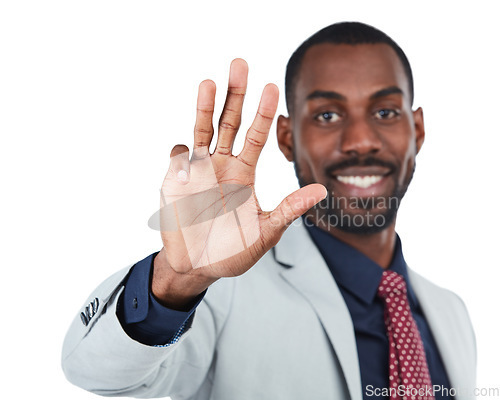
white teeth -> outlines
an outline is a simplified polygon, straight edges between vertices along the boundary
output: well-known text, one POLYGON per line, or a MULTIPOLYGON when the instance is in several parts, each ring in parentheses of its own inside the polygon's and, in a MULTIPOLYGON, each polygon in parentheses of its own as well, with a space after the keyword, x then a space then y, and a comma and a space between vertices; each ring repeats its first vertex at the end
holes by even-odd
POLYGON ((373 185, 381 180, 384 177, 380 175, 373 175, 371 176, 337 176, 338 180, 343 183, 348 184, 362 188, 367 188, 373 185))

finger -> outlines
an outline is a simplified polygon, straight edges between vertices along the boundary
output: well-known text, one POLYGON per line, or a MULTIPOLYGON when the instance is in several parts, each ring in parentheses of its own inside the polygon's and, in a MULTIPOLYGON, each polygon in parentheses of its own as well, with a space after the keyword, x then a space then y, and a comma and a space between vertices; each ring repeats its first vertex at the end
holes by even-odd
POLYGON ((264 89, 256 116, 250 128, 247 133, 243 149, 237 158, 244 163, 250 166, 255 167, 262 149, 266 143, 273 120, 277 108, 279 96, 279 91, 276 85, 272 84, 268 84, 264 89))
POLYGON ((179 183, 183 184, 187 184, 189 182, 190 174, 189 149, 184 145, 176 145, 172 150, 170 156, 171 159, 168 174, 167 172, 167 177, 171 179, 175 180, 179 183))
POLYGON ((242 59, 236 59, 231 62, 228 89, 226 99, 219 123, 218 139, 215 152, 224 155, 230 155, 232 150, 236 134, 240 126, 242 109, 247 86, 248 66, 246 62, 242 59))
POLYGON ((214 132, 212 120, 214 111, 216 86, 214 82, 210 80, 206 80, 200 83, 199 87, 197 103, 196 120, 194 131, 194 151, 203 148, 208 151, 214 132))
POLYGON ((270 213, 270 217, 268 221, 270 233, 273 235, 281 235, 288 225, 289 225, 295 220, 316 204, 325 198, 327 194, 326 188, 320 184, 311 184, 297 190, 288 196, 270 213))

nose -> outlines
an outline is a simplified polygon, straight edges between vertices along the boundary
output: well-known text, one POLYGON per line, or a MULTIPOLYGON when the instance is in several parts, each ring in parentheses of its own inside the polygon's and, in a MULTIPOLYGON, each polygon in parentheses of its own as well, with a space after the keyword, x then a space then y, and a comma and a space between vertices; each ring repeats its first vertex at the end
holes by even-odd
POLYGON ((381 149, 382 143, 379 136, 374 127, 369 124, 369 122, 362 118, 350 121, 344 128, 341 139, 341 152, 348 154, 364 155, 376 153, 381 149))

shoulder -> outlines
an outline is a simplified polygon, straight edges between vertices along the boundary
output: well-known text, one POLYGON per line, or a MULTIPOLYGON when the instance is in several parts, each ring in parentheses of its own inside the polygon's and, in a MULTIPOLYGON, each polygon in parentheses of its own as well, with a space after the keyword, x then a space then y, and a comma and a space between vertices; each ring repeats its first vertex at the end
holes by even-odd
POLYGON ((450 307, 460 312, 467 312, 465 304, 461 298, 457 294, 450 290, 442 287, 432 282, 426 278, 409 268, 408 273, 412 287, 413 287, 420 301, 424 298, 431 300, 434 302, 435 307, 445 307, 450 311, 450 307))
POLYGON ((447 366, 448 372, 455 381, 455 385, 467 387, 473 387, 475 382, 477 359, 477 349, 476 340, 471 320, 465 304, 459 296, 453 292, 437 285, 413 271, 409 269, 409 275, 410 281, 439 349, 444 362, 447 366))
POLYGON ((466 306, 464 302, 457 294, 452 291, 439 286, 413 271, 409 269, 409 275, 412 286, 417 296, 419 302, 429 323, 439 329, 446 331, 451 335, 460 336, 461 343, 468 343, 471 349, 475 349, 476 345, 475 335, 470 317, 466 306))

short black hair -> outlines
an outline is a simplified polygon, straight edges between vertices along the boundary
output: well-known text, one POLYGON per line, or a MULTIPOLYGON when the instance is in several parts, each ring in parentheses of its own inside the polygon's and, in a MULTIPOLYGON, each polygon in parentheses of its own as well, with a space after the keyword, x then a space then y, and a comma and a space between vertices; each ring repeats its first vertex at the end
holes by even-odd
POLYGON ((402 64, 408 80, 410 95, 410 104, 413 104, 414 90, 413 77, 411 67, 405 54, 396 42, 383 32, 369 25, 358 22, 341 22, 333 24, 322 29, 314 34, 301 44, 295 51, 290 58, 287 65, 285 80, 285 94, 288 112, 291 113, 293 108, 293 97, 297 79, 303 58, 308 49, 313 46, 324 43, 356 45, 361 44, 376 44, 383 43, 388 45, 394 49, 402 64))

